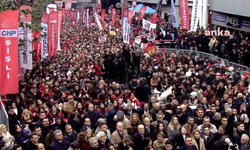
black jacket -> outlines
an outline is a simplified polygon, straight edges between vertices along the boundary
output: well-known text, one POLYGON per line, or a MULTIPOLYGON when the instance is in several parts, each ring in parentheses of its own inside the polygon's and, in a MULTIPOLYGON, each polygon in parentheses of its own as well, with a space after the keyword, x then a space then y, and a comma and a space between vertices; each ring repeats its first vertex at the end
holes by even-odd
POLYGON ((136 150, 144 150, 144 149, 147 145, 148 143, 145 142, 145 137, 150 137, 150 135, 149 134, 145 132, 144 135, 144 139, 137 131, 137 134, 136 132, 132 138, 133 143, 135 143, 134 148, 136 150))
POLYGON ((140 83, 135 92, 135 95, 140 102, 147 102, 149 101, 149 97, 147 96, 151 95, 151 90, 150 86, 146 83, 140 83))
POLYGON ((96 111, 92 111, 94 112, 87 111, 84 115, 84 119, 87 118, 89 118, 91 121, 91 125, 95 128, 96 128, 96 124, 99 118, 99 113, 96 111))
POLYGON ((190 149, 185 145, 181 147, 180 150, 197 150, 196 146, 192 145, 191 149, 190 149))
POLYGON ((49 150, 67 150, 69 147, 69 145, 64 139, 61 143, 54 139, 50 145, 49 148, 49 150))
POLYGON ((74 132, 70 135, 66 133, 64 135, 64 140, 69 144, 70 144, 76 140, 77 138, 77 132, 76 131, 72 131, 74 132))

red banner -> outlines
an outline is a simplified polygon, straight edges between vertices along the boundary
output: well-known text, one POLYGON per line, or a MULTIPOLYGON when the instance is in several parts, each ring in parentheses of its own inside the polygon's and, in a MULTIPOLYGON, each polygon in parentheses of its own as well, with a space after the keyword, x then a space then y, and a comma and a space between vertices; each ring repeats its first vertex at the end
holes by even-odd
POLYGON ((132 10, 130 10, 128 14, 128 22, 131 26, 132 22, 133 16, 134 15, 134 11, 132 10))
POLYGON ((33 43, 33 51, 36 51, 36 61, 37 63, 40 59, 41 53, 41 40, 40 36, 41 32, 32 31, 34 32, 32 32, 33 36, 33 40, 34 38, 33 43))
MULTIPOLYGON (((147 48, 147 52, 149 55, 153 54, 157 51, 155 43, 152 41, 149 43, 148 42, 147 48)), ((145 49, 144 52, 145 54, 145 49)))
POLYGON ((117 9, 113 8, 111 10, 111 20, 110 25, 113 26, 114 26, 114 25, 116 21, 116 10, 117 9))
POLYGON ((182 29, 190 30, 188 29, 190 29, 189 14, 188 1, 186 0, 180 0, 180 5, 181 19, 182 29))
POLYGON ((139 18, 137 19, 141 20, 146 14, 146 12, 147 6, 142 6, 140 10, 139 18))
POLYGON ((101 23, 104 31, 105 27, 105 23, 104 25, 105 19, 105 10, 103 8, 101 11, 101 23))
POLYGON ((58 18, 58 12, 56 11, 57 12, 53 12, 49 14, 48 23, 48 45, 49 57, 53 57, 55 54, 57 49, 58 43, 58 21, 59 23, 58 18))
POLYGON ((58 10, 58 23, 59 31, 61 30, 62 18, 62 14, 63 16, 62 11, 63 10, 58 10))
POLYGON ((1 48, 0 55, 0 85, 0 93, 3 94, 15 94, 19 92, 18 87, 18 35, 18 21, 19 11, 3 11, 0 15, 0 33, 1 31, 0 38, 0 50, 1 48))

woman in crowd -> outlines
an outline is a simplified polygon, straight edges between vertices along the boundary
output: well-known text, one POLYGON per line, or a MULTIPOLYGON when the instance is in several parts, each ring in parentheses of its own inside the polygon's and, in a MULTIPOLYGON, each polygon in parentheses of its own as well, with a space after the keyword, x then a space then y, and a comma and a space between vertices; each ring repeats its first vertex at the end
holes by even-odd
POLYGON ((158 136, 158 134, 161 134, 165 137, 163 138, 167 138, 168 134, 167 135, 167 131, 164 127, 164 124, 160 122, 160 123, 157 124, 156 129, 156 136, 158 136))
POLYGON ((33 117, 31 112, 27 109, 24 109, 21 116, 20 122, 23 124, 27 124, 32 122, 33 121, 33 117))
POLYGON ((7 129, 6 125, 2 124, 0 126, 0 131, 3 137, 3 141, 5 142, 5 146, 6 150, 12 150, 13 146, 14 146, 15 138, 11 135, 7 129))
POLYGON ((198 130, 194 130, 192 133, 192 144, 196 146, 197 150, 206 150, 206 149, 205 145, 204 140, 201 136, 199 131, 198 130))
POLYGON ((177 137, 177 136, 180 132, 181 125, 180 125, 177 117, 175 116, 174 115, 171 119, 171 120, 167 128, 168 139, 171 140, 172 140, 177 137))
POLYGON ((185 139, 187 136, 191 136, 187 134, 185 127, 181 127, 180 129, 180 133, 175 136, 172 141, 173 145, 174 143, 174 148, 179 149, 183 146, 181 145, 185 145, 185 139))
POLYGON ((110 143, 109 138, 108 140, 106 135, 103 131, 99 131, 99 133, 95 136, 98 141, 100 149, 101 148, 108 148, 108 146, 110 143))
POLYGON ((28 136, 27 131, 24 131, 21 126, 22 125, 16 125, 16 132, 14 136, 15 138, 15 142, 21 145, 25 144, 29 139, 29 134, 28 136))

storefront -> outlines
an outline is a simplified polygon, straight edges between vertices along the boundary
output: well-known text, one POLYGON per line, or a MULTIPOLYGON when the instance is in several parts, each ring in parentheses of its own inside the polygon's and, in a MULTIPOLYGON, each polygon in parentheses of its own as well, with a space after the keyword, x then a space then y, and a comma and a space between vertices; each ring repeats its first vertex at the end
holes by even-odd
POLYGON ((212 12, 212 29, 215 30, 217 30, 219 26, 221 30, 229 30, 231 34, 232 33, 235 32, 237 34, 241 34, 247 32, 249 32, 250 34, 250 18, 228 14, 217 12, 212 12))

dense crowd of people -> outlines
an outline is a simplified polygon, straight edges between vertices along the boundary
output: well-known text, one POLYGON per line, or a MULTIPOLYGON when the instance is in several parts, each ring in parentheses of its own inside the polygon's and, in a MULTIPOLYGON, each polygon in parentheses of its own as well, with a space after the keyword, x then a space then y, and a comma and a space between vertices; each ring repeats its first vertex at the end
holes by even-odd
MULTIPOLYGON (((19 83, 19 94, 13 95, 8 95, 8 100, 5 104, 9 119, 9 130, 5 124, 0 125, 0 149, 15 150, 151 150, 249 150, 249 117, 250 99, 249 78, 238 70, 230 66, 224 66, 212 61, 208 58, 201 58, 190 55, 164 53, 158 57, 143 54, 131 45, 123 44, 121 35, 118 31, 114 36, 109 33, 109 29, 100 32, 97 27, 92 26, 88 28, 83 23, 75 23, 67 22, 62 26, 61 37, 61 44, 64 50, 58 51, 54 58, 47 58, 40 62, 35 63, 32 70, 27 70, 24 77, 19 83), (99 42, 100 36, 106 36, 106 42, 99 42), (125 80, 127 75, 130 81, 125 80)), ((162 31, 169 32, 165 35, 170 39, 170 32, 174 32, 178 45, 183 48, 206 49, 199 44, 202 35, 180 32, 176 29, 168 31, 171 25, 165 24, 165 28, 157 33, 157 39, 165 38, 162 31)), ((235 35, 223 44, 234 42, 230 45, 224 45, 230 54, 235 51, 238 44, 245 48, 249 42, 247 38, 237 44, 235 35)), ((213 53, 221 54, 222 47, 218 53, 218 40, 211 38, 208 49, 213 53)))

